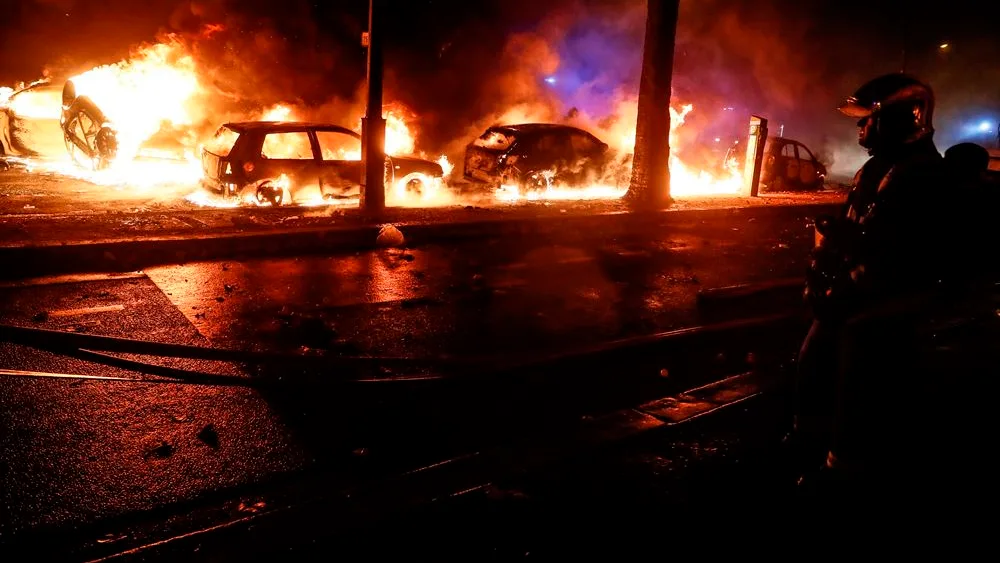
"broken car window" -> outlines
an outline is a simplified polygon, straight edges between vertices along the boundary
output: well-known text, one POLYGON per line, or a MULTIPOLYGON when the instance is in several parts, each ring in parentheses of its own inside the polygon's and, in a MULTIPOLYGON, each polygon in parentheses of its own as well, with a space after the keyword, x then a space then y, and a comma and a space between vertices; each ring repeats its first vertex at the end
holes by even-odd
POLYGON ((218 156, 223 157, 228 156, 236 141, 240 137, 238 133, 226 127, 221 127, 210 141, 205 146, 206 150, 218 156))
POLYGON ((361 143, 360 139, 345 133, 329 131, 317 131, 316 134, 323 160, 347 160, 356 161, 361 159, 361 143))
POLYGON ((313 159, 313 153, 308 134, 305 130, 295 132, 270 133, 265 136, 261 152, 261 156, 268 159, 313 159))
POLYGON ((514 141, 513 137, 497 131, 489 130, 473 142, 475 146, 481 147, 489 149, 502 151, 507 149, 514 141))

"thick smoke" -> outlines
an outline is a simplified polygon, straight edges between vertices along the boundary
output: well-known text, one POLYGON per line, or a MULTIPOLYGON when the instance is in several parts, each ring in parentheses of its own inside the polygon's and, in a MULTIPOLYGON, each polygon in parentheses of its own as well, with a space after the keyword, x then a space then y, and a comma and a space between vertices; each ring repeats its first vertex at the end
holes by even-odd
MULTIPOLYGON (((476 25, 460 27, 441 40, 443 53, 438 53, 431 71, 423 64, 412 74, 403 64, 394 66, 394 85, 412 85, 402 95, 434 124, 423 140, 430 150, 439 150, 458 158, 463 145, 495 122, 554 121, 583 125, 614 146, 634 124, 645 15, 645 2, 621 0, 563 0, 545 3, 546 12, 533 20, 501 21, 501 34, 476 25), (412 84, 427 85, 414 90, 412 84)), ((819 152, 838 92, 829 79, 825 53, 835 43, 815 41, 825 34, 821 24, 787 2, 708 0, 682 2, 675 58, 674 105, 694 104, 676 141, 690 154, 705 151, 704 160, 718 158, 714 151, 744 132, 751 112, 771 118, 773 135, 784 124, 787 134, 811 144, 819 152)), ((517 14, 521 2, 507 2, 511 12, 517 14)))

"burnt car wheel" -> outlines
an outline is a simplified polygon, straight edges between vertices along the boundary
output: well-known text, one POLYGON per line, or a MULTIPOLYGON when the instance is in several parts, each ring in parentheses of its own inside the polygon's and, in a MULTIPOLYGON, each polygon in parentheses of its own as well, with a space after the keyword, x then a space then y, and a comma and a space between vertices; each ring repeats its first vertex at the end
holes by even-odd
POLYGON ((79 97, 64 111, 62 124, 65 144, 70 157, 80 166, 97 170, 107 168, 117 155, 118 145, 116 132, 107 124, 106 117, 89 98, 79 97))
POLYGON ((406 192, 411 194, 418 195, 422 195, 424 188, 424 183, 422 179, 418 178, 411 178, 406 182, 405 186, 406 192))
POLYGON ((522 191, 525 193, 536 193, 546 191, 550 186, 550 180, 546 176, 539 172, 528 172, 523 178, 521 182, 522 191))
POLYGON ((256 197, 258 204, 265 205, 279 206, 283 204, 284 191, 280 186, 276 186, 270 183, 263 183, 256 189, 256 197))

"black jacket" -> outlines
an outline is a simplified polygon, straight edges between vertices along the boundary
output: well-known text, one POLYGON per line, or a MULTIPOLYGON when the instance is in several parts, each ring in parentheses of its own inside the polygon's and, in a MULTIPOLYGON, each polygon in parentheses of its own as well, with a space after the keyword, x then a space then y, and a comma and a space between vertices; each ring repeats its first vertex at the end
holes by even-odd
POLYGON ((840 216, 831 221, 828 235, 816 250, 810 279, 814 286, 810 290, 824 308, 848 314, 867 302, 937 283, 947 269, 948 234, 941 229, 942 210, 949 217, 953 211, 942 204, 946 177, 943 159, 931 139, 926 138, 892 152, 873 155, 856 174, 854 184, 840 216))

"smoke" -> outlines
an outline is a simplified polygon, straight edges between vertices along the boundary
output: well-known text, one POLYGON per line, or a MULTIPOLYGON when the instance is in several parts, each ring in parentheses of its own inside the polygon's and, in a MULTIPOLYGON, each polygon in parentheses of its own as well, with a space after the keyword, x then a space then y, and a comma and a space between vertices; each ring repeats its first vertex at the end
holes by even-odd
MULTIPOLYGON (((446 34, 432 64, 405 63, 420 70, 409 73, 406 65, 393 65, 393 94, 408 101, 426 121, 422 147, 458 158, 465 144, 495 122, 557 121, 586 127, 614 147, 634 125, 645 19, 645 2, 621 0, 561 0, 545 3, 545 14, 496 22, 501 34, 475 25, 446 34)), ((832 38, 818 44, 816 38, 831 35, 803 9, 775 0, 762 1, 703 0, 682 2, 677 37, 673 85, 674 105, 694 104, 676 141, 691 154, 697 152, 716 159, 712 145, 744 133, 750 113, 769 117, 775 132, 782 123, 791 135, 805 142, 819 144, 829 122, 838 118, 832 110, 842 93, 828 78, 827 51, 837 44, 832 38)), ((509 1, 508 8, 515 14, 528 3, 509 1)), ((851 142, 854 136, 849 127, 838 132, 851 142)))

